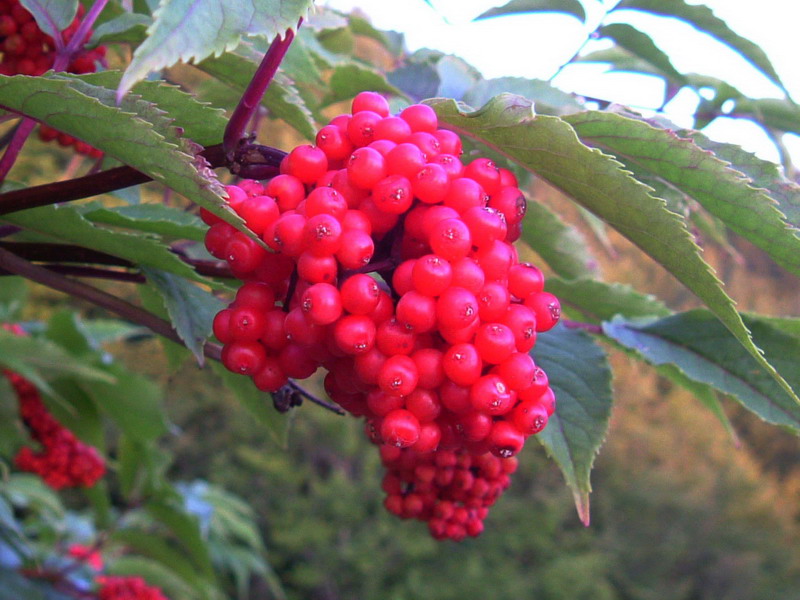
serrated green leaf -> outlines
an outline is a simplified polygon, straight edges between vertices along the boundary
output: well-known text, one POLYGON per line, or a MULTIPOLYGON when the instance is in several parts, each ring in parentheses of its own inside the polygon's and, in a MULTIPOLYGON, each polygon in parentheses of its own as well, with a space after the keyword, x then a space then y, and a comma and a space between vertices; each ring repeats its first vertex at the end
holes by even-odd
POLYGON ((582 235, 578 230, 564 222, 561 218, 543 204, 534 201, 528 203, 527 211, 523 223, 521 239, 529 245, 547 264, 558 275, 567 279, 574 279, 598 274, 598 266, 591 254, 582 235))
POLYGON ((208 228, 197 216, 179 208, 160 204, 139 204, 135 205, 116 207, 106 207, 99 205, 95 208, 83 207, 83 217, 92 222, 156 234, 169 238, 202 241, 208 228))
POLYGON ((348 63, 335 66, 331 75, 328 93, 322 101, 320 106, 324 107, 341 101, 351 99, 360 92, 366 90, 393 94, 405 98, 405 94, 389 82, 379 71, 354 63, 348 63))
POLYGON ((105 87, 88 83, 77 76, 51 72, 41 77, 12 76, 0 78, 0 106, 33 118, 84 141, 101 150, 111 157, 145 174, 188 198, 254 238, 258 238, 246 229, 242 220, 223 202, 224 190, 205 159, 198 155, 200 148, 195 143, 181 137, 181 133, 172 118, 152 103, 133 95, 127 95, 118 107, 116 103, 114 91, 105 87))
POLYGON ((83 389, 100 409, 111 418, 119 429, 132 438, 144 442, 154 440, 167 432, 167 419, 162 404, 162 392, 159 386, 141 375, 130 373, 119 364, 112 364, 107 367, 108 372, 116 378, 116 383, 97 382, 90 385, 82 385, 83 389))
POLYGON ((583 109, 582 105, 571 95, 553 86, 548 81, 518 77, 502 77, 491 79, 483 79, 474 84, 463 96, 463 101, 471 106, 481 106, 498 94, 504 92, 516 94, 527 98, 533 101, 538 114, 549 114, 553 115, 566 114, 583 109))
POLYGON ((586 22, 586 15, 582 4, 577 0, 510 0, 508 3, 500 7, 495 7, 488 10, 478 16, 475 20, 521 13, 554 12, 564 13, 573 16, 582 22, 586 22))
POLYGON ((60 32, 67 28, 74 19, 77 13, 78 5, 78 0, 20 0, 20 2, 33 16, 39 28, 48 35, 54 38, 60 36, 60 32))
POLYGON ((796 274, 800 274, 800 237, 797 229, 792 229, 776 206, 776 202, 761 190, 753 187, 750 180, 731 168, 729 164, 698 146, 690 139, 678 137, 675 132, 656 127, 642 120, 608 112, 590 111, 567 116, 564 120, 572 125, 584 142, 614 154, 621 161, 632 164, 656 176, 667 184, 694 199, 733 230, 767 252, 779 265, 796 274))
MULTIPOLYGON (((158 110, 170 115, 170 119, 176 119, 173 124, 178 130, 176 135, 191 139, 192 142, 205 146, 218 143, 222 140, 227 121, 224 111, 198 101, 195 96, 184 91, 177 86, 162 80, 153 80, 136 83, 131 94, 157 106, 158 110)), ((118 71, 103 71, 101 72, 81 75, 79 79, 90 84, 109 89, 116 88, 123 74, 118 71)))
POLYGON ((657 73, 677 83, 682 83, 685 79, 683 75, 675 69, 666 53, 659 49, 648 35, 628 24, 622 23, 615 23, 599 27, 598 36, 612 39, 619 46, 627 50, 633 55, 655 68, 657 73))
POLYGON ((680 216, 667 210, 663 201, 650 195, 648 187, 633 179, 618 161, 596 149, 591 149, 580 142, 574 129, 563 119, 550 116, 535 116, 530 101, 513 95, 500 95, 479 110, 471 112, 461 108, 452 100, 436 99, 430 101, 443 124, 461 134, 475 139, 510 158, 562 190, 580 204, 600 217, 652 257, 701 299, 733 333, 740 342, 765 370, 773 376, 793 399, 800 405, 800 400, 790 386, 761 353, 721 284, 704 260, 680 216))
POLYGON ((591 490, 590 473, 596 455, 605 438, 612 407, 611 372, 605 353, 585 332, 568 329, 562 325, 540 335, 532 354, 537 364, 545 370, 556 397, 556 411, 551 417, 546 428, 536 436, 561 469, 567 483, 572 490, 579 516, 585 525, 589 525, 589 494, 591 490))
MULTIPOLYGON (((143 285, 136 287, 143 307, 150 312, 166 320, 170 318, 165 306, 162 295, 152 285, 143 285)), ((192 356, 192 352, 184 345, 175 342, 159 335, 158 339, 167 358, 167 365, 173 373, 192 356)))
POLYGON ((705 33, 733 49, 785 91, 782 82, 766 54, 760 47, 749 40, 737 34, 729 28, 725 21, 717 17, 710 8, 704 5, 691 5, 682 0, 622 0, 613 11, 631 9, 667 17, 672 17, 685 21, 700 31, 705 33))
POLYGON ((24 229, 46 235, 59 242, 72 243, 126 259, 137 265, 165 270, 180 276, 204 282, 208 281, 175 255, 154 236, 130 233, 98 227, 82 215, 80 209, 69 205, 40 207, 1 216, 0 220, 16 225, 24 229))
POLYGON ((800 185, 785 178, 776 164, 764 160, 734 144, 717 142, 710 139, 700 132, 683 130, 677 133, 682 137, 691 137, 697 145, 704 149, 712 152, 721 159, 729 163, 733 169, 741 172, 751 179, 753 187, 766 189, 770 196, 777 201, 780 211, 786 216, 786 220, 796 229, 800 229, 800 185))
MULTIPOLYGON (((619 317, 603 324, 604 333, 619 343, 637 352, 649 362, 657 365, 668 363, 676 365, 688 377, 734 397, 746 408, 770 423, 787 427, 800 433, 800 408, 778 383, 761 369, 752 356, 743 349, 730 332, 709 311, 698 309, 655 321, 645 322, 627 321, 619 317)), ((782 369, 791 385, 800 390, 800 371, 796 368, 800 353, 800 340, 756 319, 745 317, 745 322, 752 332, 755 340, 764 350, 768 359, 782 369)))
POLYGON ((630 286, 618 283, 608 283, 592 279, 583 279, 568 281, 554 277, 546 279, 546 290, 558 297, 564 310, 568 313, 575 311, 581 319, 594 323, 610 319, 617 315, 622 315, 628 318, 661 317, 670 315, 671 311, 656 297, 638 292, 630 286))
POLYGON ((187 347, 191 350, 200 365, 204 364, 203 346, 211 333, 214 315, 226 306, 223 302, 208 292, 183 279, 166 272, 152 269, 142 269, 149 283, 160 293, 174 328, 187 347))
POLYGON ((119 95, 126 93, 136 82, 146 77, 148 73, 173 65, 180 61, 187 62, 198 62, 212 55, 217 56, 236 47, 244 36, 256 35, 272 38, 296 27, 300 18, 305 16, 312 3, 311 0, 254 0, 244 3, 221 0, 172 0, 168 2, 162 2, 153 15, 154 21, 148 29, 148 38, 137 48, 120 84, 119 95))
POLYGON ((264 425, 271 439, 281 448, 286 448, 288 443, 288 434, 291 424, 290 414, 281 414, 274 409, 270 395, 257 389, 250 378, 233 373, 217 362, 210 362, 211 369, 222 379, 225 389, 233 393, 236 398, 244 407, 260 424, 264 425))

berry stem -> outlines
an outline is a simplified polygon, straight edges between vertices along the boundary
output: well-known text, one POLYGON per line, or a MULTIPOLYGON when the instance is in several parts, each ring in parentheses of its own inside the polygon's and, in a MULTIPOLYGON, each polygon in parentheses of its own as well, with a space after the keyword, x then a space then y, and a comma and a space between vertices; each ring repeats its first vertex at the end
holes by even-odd
MULTIPOLYGON (((247 88, 243 94, 226 127, 223 140, 223 146, 225 154, 231 161, 242 139, 246 137, 246 130, 259 106, 265 92, 277 71, 294 37, 293 29, 287 29, 283 37, 276 35, 247 88)), ((302 24, 302 19, 299 20, 298 27, 302 24)))
POLYGON ((15 163, 18 156, 30 134, 36 125, 35 121, 29 118, 24 118, 17 128, 0 161, 0 183, 2 183, 15 163))
POLYGON ((344 410, 337 406, 321 399, 310 393, 294 381, 291 379, 287 385, 294 391, 299 394, 304 398, 337 414, 343 416, 346 414, 344 410))
POLYGON ((77 30, 64 49, 63 52, 59 51, 53 67, 55 71, 61 71, 65 69, 76 52, 84 46, 84 40, 109 0, 95 0, 92 6, 86 14, 80 24, 77 30), (63 60, 63 64, 59 61, 63 60))

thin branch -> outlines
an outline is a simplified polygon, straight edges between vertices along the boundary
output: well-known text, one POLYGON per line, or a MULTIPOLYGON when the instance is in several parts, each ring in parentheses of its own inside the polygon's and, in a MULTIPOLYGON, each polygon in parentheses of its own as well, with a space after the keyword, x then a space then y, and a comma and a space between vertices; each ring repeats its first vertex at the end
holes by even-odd
MULTIPOLYGON (((69 279, 44 267, 35 265, 0 247, 0 269, 29 279, 47 287, 87 301, 118 315, 124 319, 146 327, 155 333, 180 345, 185 344, 169 322, 145 310, 115 296, 83 283, 69 279)), ((339 415, 345 414, 342 409, 313 395, 294 381, 290 381, 287 385, 294 391, 310 401, 339 415)), ((207 342, 203 348, 204 355, 209 359, 221 362, 221 345, 211 342, 207 342)))
POLYGON ((0 161, 0 183, 2 183, 14 165, 26 141, 36 125, 36 121, 29 118, 24 118, 17 128, 0 161))
MULTIPOLYGON (((137 185, 151 181, 150 177, 128 166, 122 166, 71 180, 50 183, 0 194, 0 215, 7 214, 21 210, 82 199, 137 185)), ((201 154, 210 164, 211 168, 217 168, 226 165, 222 152, 222 145, 218 144, 206 148, 201 154)))
MULTIPOLYGON (((44 268, 54 273, 79 277, 91 278, 134 283, 146 283, 146 278, 142 274, 123 271, 113 270, 71 265, 43 265, 44 268)), ((14 273, 0 269, 0 276, 14 275, 14 273)))
MULTIPOLYGON (((223 145, 226 156, 232 158, 245 134, 247 127, 258 108, 265 92, 277 71, 294 37, 294 32, 291 28, 287 30, 284 36, 276 36, 271 44, 232 115, 228 123, 224 134, 223 145)), ((298 27, 303 22, 301 18, 298 27)))
MULTIPOLYGON (((0 247, 0 268, 50 288, 84 300, 110 311, 129 321, 145 326, 163 337, 182 345, 182 341, 170 323, 151 313, 124 300, 81 282, 72 280, 64 276, 32 263, 0 247)), ((220 351, 208 347, 213 345, 207 344, 203 351, 209 358, 216 359, 220 351)))

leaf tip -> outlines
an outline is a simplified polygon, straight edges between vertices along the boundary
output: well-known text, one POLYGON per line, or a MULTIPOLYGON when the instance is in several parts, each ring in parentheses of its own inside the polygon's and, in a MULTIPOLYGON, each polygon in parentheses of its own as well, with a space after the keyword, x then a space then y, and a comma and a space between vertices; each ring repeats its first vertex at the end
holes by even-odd
POLYGON ((580 520, 585 527, 590 527, 590 500, 588 491, 583 491, 575 490, 573 494, 577 512, 580 520))

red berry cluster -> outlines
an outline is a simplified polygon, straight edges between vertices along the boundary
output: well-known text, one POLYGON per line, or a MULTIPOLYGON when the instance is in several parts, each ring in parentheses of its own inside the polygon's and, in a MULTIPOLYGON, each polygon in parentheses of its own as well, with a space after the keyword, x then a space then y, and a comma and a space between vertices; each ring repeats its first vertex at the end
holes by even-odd
POLYGON ((98 577, 98 582, 100 585, 98 592, 98 600, 169 600, 158 587, 148 586, 142 578, 138 577, 108 576, 98 577))
MULTIPOLYGON (((0 75, 14 75, 18 74, 34 76, 41 75, 53 67, 56 54, 54 39, 40 29, 30 12, 20 4, 19 0, 0 0, 0 75)), ((104 59, 107 50, 103 45, 91 50, 81 50, 70 62, 65 71, 79 74, 95 72, 96 62, 104 59)), ((49 127, 42 125, 39 132, 40 138, 45 141, 56 140, 63 146, 74 146, 76 152, 98 158, 102 153, 85 143, 49 127)), ((86 9, 79 4, 76 18, 62 33, 65 44, 69 42, 76 32, 86 9)), ((92 31, 88 31, 84 44, 89 38, 92 31)))
POLYGON ((435 537, 463 538, 464 532, 478 534, 485 510, 508 484, 501 461, 519 453, 527 437, 543 430, 556 405, 546 374, 529 355, 538 333, 554 327, 561 313, 558 299, 544 291, 543 272, 529 263, 520 263, 513 242, 518 239, 527 204, 512 173, 481 157, 464 164, 459 135, 439 128, 435 112, 426 105, 412 105, 393 117, 383 96, 366 91, 354 98, 351 115, 339 115, 317 133, 316 146, 302 145, 289 152, 281 166, 281 174, 264 184, 249 180, 228 188, 229 204, 274 252, 266 251, 248 237, 204 210, 201 215, 210 226, 205 241, 210 254, 227 261, 235 275, 245 281, 232 304, 215 316, 214 333, 223 344, 222 360, 229 370, 251 376, 259 390, 276 391, 291 378, 306 379, 321 366, 328 371, 323 384, 330 397, 353 415, 366 417, 369 438, 382 447, 385 465, 398 480, 386 500, 391 512, 428 520, 435 537), (417 481, 417 467, 432 478, 417 481), (452 457, 463 467, 444 464, 452 457))
MULTIPOLYGON (((47 485, 57 490, 67 487, 91 487, 105 474, 105 464, 95 448, 78 440, 73 433, 60 424, 47 410, 36 387, 29 381, 18 374, 6 371, 4 373, 11 383, 18 397, 21 418, 29 430, 33 438, 41 444, 43 450, 36 452, 28 447, 23 447, 15 458, 16 466, 22 470, 38 474, 47 485)), ((24 335, 24 331, 17 325, 3 325, 3 328, 18 335, 24 335)))

